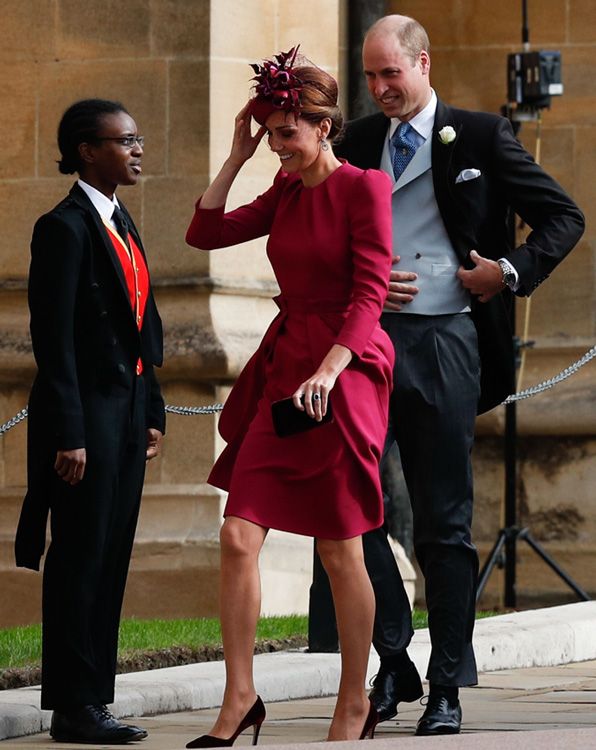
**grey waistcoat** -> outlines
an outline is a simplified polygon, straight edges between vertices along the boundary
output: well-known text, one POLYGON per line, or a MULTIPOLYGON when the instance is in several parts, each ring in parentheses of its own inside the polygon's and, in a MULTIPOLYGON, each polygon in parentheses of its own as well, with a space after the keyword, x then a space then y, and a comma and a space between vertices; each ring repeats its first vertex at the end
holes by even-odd
MULTIPOLYGON (((470 311, 470 296, 455 275, 460 263, 447 234, 436 202, 432 178, 431 149, 431 137, 419 148, 393 188, 392 203, 393 229, 393 252, 401 258, 395 269, 416 272, 419 278, 411 283, 420 289, 413 301, 404 306, 402 312, 426 315, 450 314, 470 311)), ((394 180, 389 149, 386 142, 380 167, 394 180)))

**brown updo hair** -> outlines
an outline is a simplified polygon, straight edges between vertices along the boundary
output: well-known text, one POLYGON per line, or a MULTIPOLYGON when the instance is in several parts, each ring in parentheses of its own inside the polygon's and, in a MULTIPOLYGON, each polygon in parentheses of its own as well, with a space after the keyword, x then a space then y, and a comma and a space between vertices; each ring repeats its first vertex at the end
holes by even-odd
POLYGON ((303 85, 300 94, 300 117, 309 122, 317 124, 327 117, 331 120, 331 128, 329 134, 329 140, 335 140, 343 130, 344 119, 338 104, 338 84, 330 74, 315 66, 302 65, 294 67, 293 72, 303 85))

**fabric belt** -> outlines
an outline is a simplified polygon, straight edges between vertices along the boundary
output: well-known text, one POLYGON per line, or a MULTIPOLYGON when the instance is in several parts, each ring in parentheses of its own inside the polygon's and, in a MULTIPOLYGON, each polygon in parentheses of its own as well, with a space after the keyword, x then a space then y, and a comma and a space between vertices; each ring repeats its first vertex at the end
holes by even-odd
POLYGON ((273 298, 280 310, 285 313, 344 313, 352 306, 352 299, 322 298, 298 298, 279 295, 273 298))

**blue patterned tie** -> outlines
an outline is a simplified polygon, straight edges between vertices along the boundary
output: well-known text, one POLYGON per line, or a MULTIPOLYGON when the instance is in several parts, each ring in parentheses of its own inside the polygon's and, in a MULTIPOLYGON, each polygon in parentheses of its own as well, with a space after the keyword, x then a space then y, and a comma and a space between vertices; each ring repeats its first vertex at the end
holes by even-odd
POLYGON ((398 180, 412 158, 416 150, 416 145, 411 135, 412 128, 409 123, 400 123, 391 140, 394 147, 393 164, 393 170, 396 182, 398 180))

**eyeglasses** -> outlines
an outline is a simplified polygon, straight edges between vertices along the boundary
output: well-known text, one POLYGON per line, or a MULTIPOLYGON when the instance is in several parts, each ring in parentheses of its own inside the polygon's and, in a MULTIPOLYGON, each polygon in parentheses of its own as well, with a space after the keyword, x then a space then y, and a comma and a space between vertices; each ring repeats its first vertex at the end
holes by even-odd
POLYGON ((118 143, 127 149, 132 149, 136 143, 143 149, 145 139, 144 136, 132 136, 112 137, 99 137, 94 140, 99 141, 113 141, 118 143))

